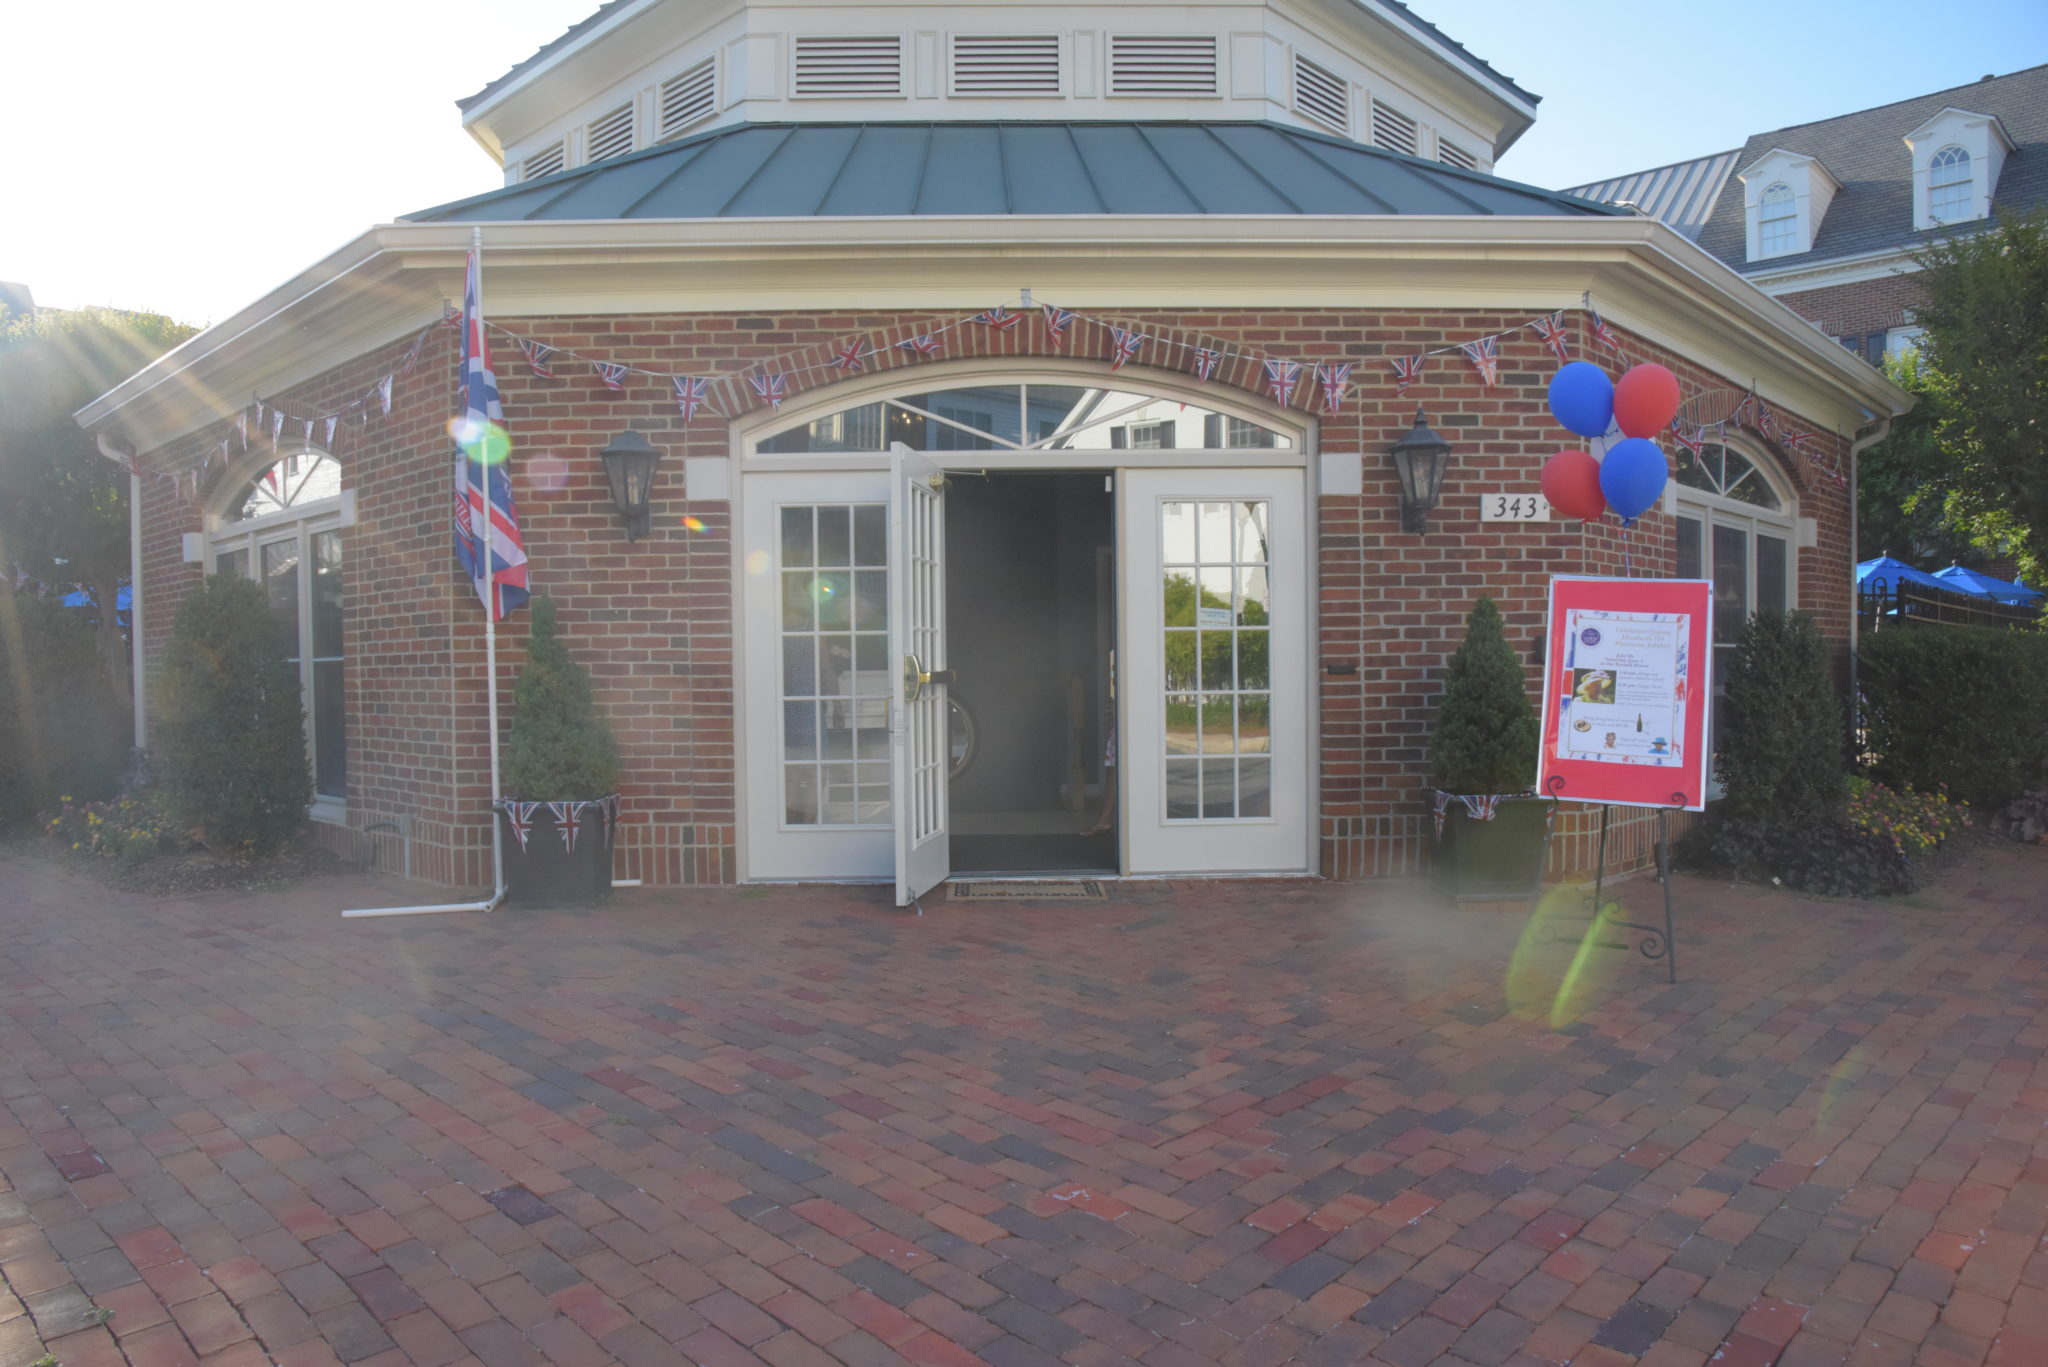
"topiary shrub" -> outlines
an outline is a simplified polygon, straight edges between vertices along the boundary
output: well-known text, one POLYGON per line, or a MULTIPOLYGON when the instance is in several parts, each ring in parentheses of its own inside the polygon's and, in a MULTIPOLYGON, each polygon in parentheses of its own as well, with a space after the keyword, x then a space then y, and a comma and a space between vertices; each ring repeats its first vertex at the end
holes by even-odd
POLYGON ((2048 633, 1941 627, 1876 632, 1863 638, 1859 652, 1859 682, 1866 747, 1876 776, 1893 785, 1946 791, 1981 812, 1992 812, 2039 784, 2048 767, 2048 633))
POLYGON ((558 633, 554 603, 542 594, 530 600, 531 625, 526 662, 514 693, 515 710, 500 776, 504 794, 528 800, 555 801, 590 800, 610 795, 616 787, 619 763, 615 736, 595 705, 589 674, 574 660, 558 633))
POLYGON ((1522 793, 1533 787, 1537 767, 1539 725, 1527 691, 1521 662, 1504 637, 1499 612, 1491 597, 1480 596, 1468 616, 1465 640, 1450 660, 1430 746, 1430 771, 1439 790, 1460 794, 1522 793))
POLYGON ((1743 626, 1731 663, 1717 744, 1716 769, 1725 790, 1721 814, 1728 820, 1769 823, 1794 828, 1841 816, 1845 809, 1847 769, 1841 706, 1830 670, 1830 648, 1809 613, 1756 612, 1743 626))
POLYGON ((82 803, 106 799, 116 790, 129 751, 130 723, 114 695, 91 626, 79 612, 54 599, 0 591, 0 830, 15 827, 57 810, 66 799, 82 803))
POLYGON ((162 658, 161 719, 157 730, 160 780, 169 816, 175 827, 193 831, 211 850, 251 857, 272 853, 290 841, 303 827, 312 793, 298 671, 279 647, 279 629, 258 583, 217 575, 201 582, 181 603, 162 658))

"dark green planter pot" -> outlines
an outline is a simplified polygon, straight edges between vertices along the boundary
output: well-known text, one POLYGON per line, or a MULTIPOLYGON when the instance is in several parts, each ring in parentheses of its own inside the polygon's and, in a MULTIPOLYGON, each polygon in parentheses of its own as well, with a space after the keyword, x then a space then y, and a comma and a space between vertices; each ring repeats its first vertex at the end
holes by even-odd
POLYGON ((597 803, 580 804, 574 849, 568 847, 554 813, 542 802, 524 819, 527 827, 524 841, 519 840, 515 816, 501 807, 497 814, 501 827, 508 903, 524 907, 595 906, 611 893, 614 829, 597 803))
POLYGON ((1503 799, 1489 821, 1476 820, 1456 801, 1446 810, 1443 830, 1436 844, 1433 871, 1435 884, 1444 896, 1457 902, 1534 901, 1541 897, 1553 801, 1542 797, 1503 799))

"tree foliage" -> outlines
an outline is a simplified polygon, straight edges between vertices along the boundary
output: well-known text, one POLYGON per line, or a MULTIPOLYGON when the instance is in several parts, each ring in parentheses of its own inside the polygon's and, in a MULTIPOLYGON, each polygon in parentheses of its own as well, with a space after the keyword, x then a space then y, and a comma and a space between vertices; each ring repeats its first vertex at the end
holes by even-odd
POLYGON ((2004 218, 1996 227, 1942 237, 1915 254, 1926 299, 1915 309, 1915 321, 1923 330, 1918 368, 1907 376, 1928 411, 1903 420, 1874 462, 1880 475, 1877 489, 1863 487, 1863 511, 1883 522, 1885 497, 1899 497, 1909 514, 1929 516, 1946 535, 1969 546, 1979 557, 2016 554, 2024 574, 2038 578, 2048 569, 2048 209, 2004 218))
POLYGON ((278 850, 302 828, 312 793, 298 670, 284 655, 278 626, 259 583, 214 575, 184 596, 162 658, 161 721, 157 729, 162 787, 174 825, 195 831, 214 850, 257 856, 278 850))
POLYGON ((0 589, 0 830, 56 810, 66 798, 81 803, 109 798, 118 782, 128 753, 129 724, 112 694, 98 660, 92 630, 82 615, 50 598, 0 589))
POLYGON ((129 572, 128 476, 100 453, 93 438, 76 425, 72 413, 196 331, 158 314, 90 307, 0 317, 0 568, 63 592, 76 585, 90 592, 97 610, 98 649, 111 689, 125 702, 129 692, 126 646, 113 610, 119 587, 129 572))
POLYGON ((1846 802, 1847 754, 1841 707, 1830 671, 1830 649, 1810 613, 1759 611, 1744 624, 1731 663, 1717 742, 1717 771, 1726 791, 1721 814, 1729 819, 1761 821, 1797 830, 1839 818, 1846 802))
POLYGON ((574 659, 558 633, 554 603, 545 594, 530 599, 531 624, 526 663, 514 692, 515 711, 501 774, 504 795, 527 800, 556 801, 587 800, 607 796, 617 788, 618 754, 614 734, 597 708, 588 674, 574 659))
POLYGON ((1539 726, 1527 690, 1521 662, 1504 637, 1499 611, 1491 597, 1481 596, 1468 616, 1466 638, 1450 661, 1445 674, 1445 689, 1430 747, 1431 771, 1440 790, 1461 794, 1500 794, 1524 792, 1533 786, 1537 769, 1539 726))

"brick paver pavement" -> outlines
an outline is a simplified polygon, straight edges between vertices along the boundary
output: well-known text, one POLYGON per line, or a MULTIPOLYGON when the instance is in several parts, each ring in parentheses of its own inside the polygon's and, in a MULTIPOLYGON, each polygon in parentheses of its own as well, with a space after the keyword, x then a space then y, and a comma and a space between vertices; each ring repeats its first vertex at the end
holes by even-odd
MULTIPOLYGON (((0 1365, 53 1355, 67 1367, 335 1363, 919 1365, 1611 1364, 2048 1363, 2048 1078, 2043 1068, 2048 852, 2010 847, 1975 856, 1918 899, 1883 907, 1681 881, 1683 983, 1628 955, 1594 954, 1560 1003, 1569 950, 1521 941, 1526 917, 1412 905, 1414 888, 1277 882, 1115 886, 1107 904, 945 904, 912 919, 860 888, 630 893, 606 911, 342 922, 334 912, 407 892, 364 878, 203 902, 126 897, 37 859, 0 858, 0 1365)), ((1658 890, 1633 883, 1623 896, 1647 911, 1658 890)))

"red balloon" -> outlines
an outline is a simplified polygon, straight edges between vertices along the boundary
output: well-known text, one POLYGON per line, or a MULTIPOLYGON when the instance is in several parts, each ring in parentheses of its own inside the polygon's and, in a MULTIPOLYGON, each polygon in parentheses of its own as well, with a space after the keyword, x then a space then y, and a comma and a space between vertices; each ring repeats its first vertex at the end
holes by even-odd
POLYGON ((1645 363, 1633 367, 1616 382, 1613 405, 1615 417, 1624 436, 1648 438, 1663 432, 1676 415, 1681 401, 1679 382, 1672 372, 1659 364, 1645 363))
POLYGON ((1541 491, 1552 507, 1567 517, 1583 521, 1598 518, 1608 509, 1601 487, 1599 463, 1585 450, 1567 449, 1558 452, 1547 461, 1541 473, 1540 484, 1541 491))

